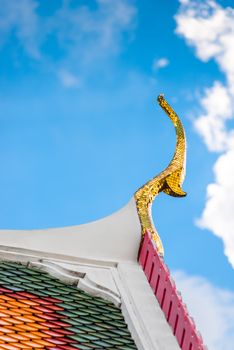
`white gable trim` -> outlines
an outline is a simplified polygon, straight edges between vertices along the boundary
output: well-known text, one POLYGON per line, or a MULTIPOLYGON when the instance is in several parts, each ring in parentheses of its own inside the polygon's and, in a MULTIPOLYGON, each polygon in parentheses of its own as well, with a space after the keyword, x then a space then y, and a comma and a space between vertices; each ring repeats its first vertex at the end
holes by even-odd
POLYGON ((87 292, 93 295, 102 297, 112 302, 121 307, 123 315, 138 349, 139 350, 181 350, 151 289, 143 271, 137 262, 117 262, 109 265, 100 260, 97 265, 91 260, 84 262, 79 261, 79 259, 69 259, 58 255, 50 258, 47 253, 45 258, 43 253, 11 248, 1 246, 0 255, 1 260, 9 260, 27 263, 31 266, 43 269, 67 283, 70 283, 87 292))

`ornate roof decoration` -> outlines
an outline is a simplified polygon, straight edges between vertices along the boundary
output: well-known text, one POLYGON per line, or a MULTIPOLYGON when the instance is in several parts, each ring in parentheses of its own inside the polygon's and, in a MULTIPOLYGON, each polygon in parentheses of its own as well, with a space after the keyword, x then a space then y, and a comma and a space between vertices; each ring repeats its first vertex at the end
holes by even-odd
POLYGON ((136 191, 135 196, 136 204, 142 229, 142 235, 144 236, 147 231, 151 236, 156 245, 159 254, 163 256, 164 254, 163 246, 160 238, 155 228, 152 220, 151 211, 152 203, 156 196, 161 192, 163 192, 171 196, 180 197, 186 196, 186 194, 181 187, 184 180, 185 174, 186 150, 186 139, 183 126, 178 116, 162 95, 158 95, 158 103, 168 115, 174 125, 176 133, 176 149, 173 158, 166 169, 149 181, 139 189, 136 191))
POLYGON ((138 190, 126 206, 109 216, 83 225, 40 230, 0 230, 0 272, 0 350, 38 349, 67 350, 116 349, 169 350, 205 350, 206 348, 200 335, 182 300, 163 258, 163 246, 155 228, 151 216, 151 208, 154 198, 161 192, 178 197, 187 195, 182 189, 185 172, 186 141, 183 127, 177 115, 161 94, 158 98, 159 104, 168 115, 174 125, 177 139, 175 153, 168 167, 138 190))

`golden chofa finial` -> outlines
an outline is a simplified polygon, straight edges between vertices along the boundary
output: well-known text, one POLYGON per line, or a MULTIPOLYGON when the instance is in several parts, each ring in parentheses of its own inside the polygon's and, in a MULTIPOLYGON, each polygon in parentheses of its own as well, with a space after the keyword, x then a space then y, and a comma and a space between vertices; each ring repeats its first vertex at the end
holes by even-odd
POLYGON ((152 202, 159 193, 163 192, 171 196, 180 197, 186 196, 186 193, 181 188, 185 175, 186 149, 186 139, 184 129, 180 119, 162 95, 158 95, 158 103, 167 114, 173 123, 176 131, 176 149, 173 158, 166 169, 164 170, 158 175, 149 181, 135 192, 135 199, 138 213, 142 229, 142 235, 144 235, 146 231, 148 231, 156 245, 159 254, 164 255, 163 245, 159 236, 154 226, 151 213, 152 202))

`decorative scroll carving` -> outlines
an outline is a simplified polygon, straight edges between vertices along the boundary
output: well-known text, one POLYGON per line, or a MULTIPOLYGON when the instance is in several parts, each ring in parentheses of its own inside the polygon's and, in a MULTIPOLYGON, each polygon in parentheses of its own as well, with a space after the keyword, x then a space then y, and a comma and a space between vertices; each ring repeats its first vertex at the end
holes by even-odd
POLYGON ((176 131, 176 149, 173 158, 167 168, 136 191, 135 196, 137 209, 142 229, 142 236, 148 231, 156 245, 159 254, 164 255, 163 245, 159 236, 154 226, 151 213, 152 202, 159 193, 163 192, 171 196, 180 197, 186 196, 186 193, 181 188, 185 175, 186 149, 186 139, 183 126, 178 116, 170 106, 162 95, 158 95, 158 103, 167 114, 173 123, 176 131))

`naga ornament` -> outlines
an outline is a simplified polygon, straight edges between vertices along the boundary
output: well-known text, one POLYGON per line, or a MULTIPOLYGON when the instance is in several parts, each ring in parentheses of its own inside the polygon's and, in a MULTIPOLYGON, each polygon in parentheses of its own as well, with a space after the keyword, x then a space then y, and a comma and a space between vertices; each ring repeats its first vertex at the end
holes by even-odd
POLYGON ((142 236, 148 231, 156 245, 159 254, 163 256, 164 254, 163 246, 160 238, 154 226, 151 211, 153 201, 158 194, 162 192, 175 197, 183 197, 187 195, 182 189, 182 185, 185 175, 186 151, 186 139, 183 126, 179 118, 175 112, 167 102, 163 96, 164 95, 158 95, 158 102, 161 107, 167 114, 171 120, 175 128, 176 134, 176 147, 174 155, 171 161, 165 170, 164 170, 137 190, 134 196, 142 229, 142 236))

